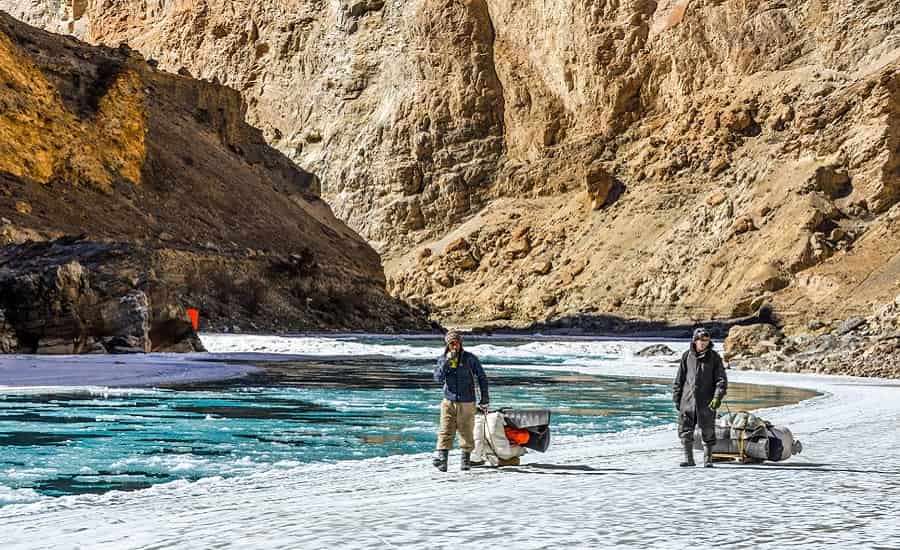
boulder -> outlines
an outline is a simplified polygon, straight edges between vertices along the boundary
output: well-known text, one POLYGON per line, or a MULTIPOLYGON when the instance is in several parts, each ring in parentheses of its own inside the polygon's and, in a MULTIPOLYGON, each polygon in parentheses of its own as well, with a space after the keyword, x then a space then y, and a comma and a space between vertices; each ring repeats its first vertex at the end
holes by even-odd
POLYGON ((755 224, 751 216, 744 215, 737 218, 733 223, 732 227, 732 231, 734 235, 739 235, 756 229, 755 224))
POLYGON ((751 113, 744 109, 738 107, 724 112, 721 117, 721 124, 732 131, 740 133, 745 131, 753 125, 754 121, 751 113))
POLYGON ((345 12, 351 17, 360 17, 369 12, 374 11, 378 11, 384 7, 384 0, 354 0, 347 3, 342 6, 345 12))
MULTIPOLYGON (((145 293, 141 291, 132 291, 119 299, 105 302, 100 311, 100 320, 106 331, 116 335, 116 345, 120 347, 138 348, 142 351, 148 352, 152 349, 149 334, 150 307, 148 299, 145 293), (123 339, 128 342, 126 346, 121 343, 123 339)), ((107 344, 107 350, 113 352, 107 344)))
POLYGON ((837 243, 841 241, 847 240, 849 236, 847 232, 843 229, 839 227, 835 227, 828 235, 827 240, 833 243, 837 243))
POLYGON ((867 323, 866 318, 857 317, 850 318, 842 322, 832 333, 838 336, 842 336, 853 332, 867 323))
POLYGON ((784 336, 778 328, 769 324, 754 324, 750 325, 731 327, 724 343, 724 358, 728 360, 740 356, 748 356, 761 355, 779 348, 784 340, 784 336))
POLYGON ((712 194, 708 196, 706 200, 706 204, 710 207, 715 207, 721 204, 727 200, 727 195, 721 191, 717 191, 712 194))
POLYGON ((852 190, 851 180, 846 169, 840 166, 821 166, 816 169, 803 188, 807 192, 819 191, 831 199, 835 199, 844 197, 850 194, 852 190))
POLYGON ((469 243, 464 237, 460 237, 450 242, 445 248, 444 253, 449 254, 459 251, 465 251, 469 249, 469 243))
POLYGON ((722 156, 717 156, 710 162, 709 167, 709 171, 711 175, 715 176, 726 170, 730 165, 728 159, 722 156))
POLYGON ((668 356, 675 355, 676 352, 664 344, 656 344, 643 348, 634 355, 641 357, 649 357, 668 356))
POLYGON ((900 295, 897 295, 894 300, 877 308, 874 319, 878 323, 890 328, 900 327, 900 295))
POLYGON ((748 272, 747 278, 750 285, 754 290, 766 292, 772 292, 780 290, 788 286, 790 279, 788 275, 783 273, 779 265, 771 262, 761 263, 748 272))
POLYGON ((453 280, 443 271, 436 274, 433 279, 435 283, 443 287, 448 288, 453 287, 453 280))
POLYGON ((536 262, 531 268, 531 273, 537 275, 547 275, 552 269, 552 263, 547 260, 536 262))
POLYGON ((575 277, 581 274, 587 266, 589 262, 586 258, 578 258, 570 263, 566 266, 566 270, 574 277, 575 277))
POLYGON ((514 234, 513 238, 507 246, 506 251, 506 257, 509 259, 518 259, 527 256, 531 250, 531 242, 526 233, 517 237, 514 234))
POLYGON ((753 210, 753 217, 757 219, 762 220, 773 210, 769 205, 762 205, 753 210))
POLYGON ((455 254, 453 256, 453 261, 456 266, 460 269, 464 271, 468 271, 476 269, 479 265, 472 255, 466 252, 467 253, 455 254))
POLYGON ((823 322, 817 319, 813 319, 808 321, 806 326, 809 330, 816 331, 820 330, 826 326, 823 322))
POLYGON ((146 352, 144 341, 134 336, 114 336, 102 339, 102 345, 108 353, 115 354, 133 354, 146 352))
POLYGON ((0 353, 12 353, 16 351, 18 347, 18 343, 13 328, 7 323, 4 311, 0 308, 0 353))
POLYGON ((589 207, 593 210, 598 210, 605 206, 609 203, 615 184, 614 178, 601 166, 596 166, 587 170, 585 176, 585 185, 589 207))

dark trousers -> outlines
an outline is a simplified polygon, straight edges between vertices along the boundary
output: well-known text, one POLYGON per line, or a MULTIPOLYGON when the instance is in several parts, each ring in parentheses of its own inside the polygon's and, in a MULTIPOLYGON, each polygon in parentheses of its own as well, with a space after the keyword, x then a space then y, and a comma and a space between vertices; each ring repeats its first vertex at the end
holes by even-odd
POLYGON ((715 429, 715 424, 716 412, 706 407, 699 410, 692 410, 680 411, 678 425, 679 437, 685 443, 693 443, 694 439, 695 426, 699 424, 703 442, 708 445, 712 445, 716 442, 715 429))

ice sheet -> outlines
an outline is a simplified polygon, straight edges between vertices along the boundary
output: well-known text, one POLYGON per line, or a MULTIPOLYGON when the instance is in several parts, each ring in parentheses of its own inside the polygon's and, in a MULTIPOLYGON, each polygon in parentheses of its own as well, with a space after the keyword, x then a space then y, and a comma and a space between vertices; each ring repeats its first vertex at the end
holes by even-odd
MULTIPOLYGON (((679 452, 674 426, 554 441, 548 454, 528 454, 520 467, 457 473, 458 453, 451 454, 451 471, 443 475, 433 470, 426 454, 290 467, 228 480, 213 478, 191 483, 176 482, 136 492, 60 498, 0 508, 3 548, 421 548, 425 547, 580 548, 780 548, 864 547, 897 548, 900 532, 896 516, 900 508, 900 431, 900 387, 892 381, 773 373, 730 372, 733 381, 810 388, 825 395, 791 406, 761 412, 765 418, 791 428, 804 445, 804 453, 785 463, 761 466, 720 465, 713 469, 678 468, 679 452)), ((584 360, 550 368, 641 377, 670 377, 675 369, 652 366, 653 360, 609 362, 584 360)), ((232 349, 245 352, 250 344, 237 342, 232 349)), ((310 353, 297 345, 291 352, 310 353)))

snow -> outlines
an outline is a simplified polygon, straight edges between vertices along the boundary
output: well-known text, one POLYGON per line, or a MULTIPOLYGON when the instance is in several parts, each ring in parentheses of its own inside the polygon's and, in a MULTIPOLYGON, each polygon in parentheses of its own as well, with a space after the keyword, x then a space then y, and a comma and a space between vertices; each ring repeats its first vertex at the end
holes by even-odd
MULTIPOLYGON (((732 381, 815 389, 824 395, 801 403, 760 413, 763 417, 792 429, 804 445, 804 453, 784 463, 765 465, 718 465, 713 469, 677 467, 680 452, 673 426, 554 441, 547 453, 525 455, 522 466, 458 473, 458 452, 451 453, 451 471, 443 475, 432 468, 427 454, 279 468, 233 479, 209 478, 192 483, 176 482, 136 492, 65 497, 0 507, 2 549, 213 548, 447 548, 451 547, 512 548, 825 548, 900 548, 900 453, 896 452, 900 438, 900 387, 892 381, 773 373, 730 372, 732 381)), ((674 369, 636 358, 632 361, 555 365, 550 368, 653 378, 673 376, 674 369)))
POLYGON ((8 392, 15 388, 26 388, 31 391, 44 391, 52 388, 74 386, 101 387, 148 387, 164 384, 205 382, 240 377, 259 369, 248 365, 234 365, 211 361, 216 357, 205 354, 155 354, 123 356, 119 355, 72 355, 54 356, 15 355, 0 357, 0 392, 8 392))
MULTIPOLYGON (((247 335, 239 336, 216 334, 202 334, 202 340, 208 351, 220 354, 239 354, 249 352, 267 354, 285 354, 309 356, 340 356, 389 355, 396 358, 419 359, 433 359, 441 353, 443 346, 426 341, 413 345, 407 337, 397 344, 366 341, 365 337, 349 336, 337 339, 311 336, 291 337, 268 335, 247 335)), ((509 340, 509 337, 500 336, 488 337, 480 336, 477 344, 466 344, 465 348, 483 360, 492 358, 534 360, 543 358, 552 360, 571 358, 632 358, 636 352, 652 344, 662 343, 674 348, 683 347, 683 343, 664 340, 649 341, 645 340, 597 339, 586 340, 578 338, 563 340, 558 337, 545 341, 540 337, 513 337, 524 342, 516 346, 500 345, 491 341, 509 340)), ((385 338, 388 343, 393 339, 385 338)), ((432 341, 440 338, 432 337, 432 341)))

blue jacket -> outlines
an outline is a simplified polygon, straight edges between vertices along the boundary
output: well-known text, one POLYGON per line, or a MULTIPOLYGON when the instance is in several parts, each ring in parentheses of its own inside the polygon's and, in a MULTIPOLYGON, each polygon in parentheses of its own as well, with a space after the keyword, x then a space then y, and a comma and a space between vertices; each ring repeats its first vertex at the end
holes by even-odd
POLYGON ((445 352, 438 360, 434 373, 435 381, 443 384, 443 390, 445 398, 451 401, 462 402, 475 402, 476 398, 474 380, 477 378, 481 393, 481 404, 489 404, 488 381, 482 366, 475 355, 463 350, 460 357, 459 366, 455 368, 451 368, 445 352))

